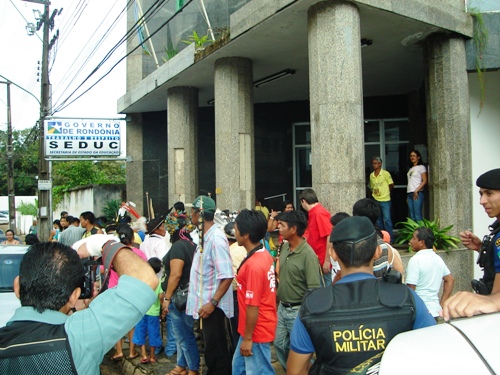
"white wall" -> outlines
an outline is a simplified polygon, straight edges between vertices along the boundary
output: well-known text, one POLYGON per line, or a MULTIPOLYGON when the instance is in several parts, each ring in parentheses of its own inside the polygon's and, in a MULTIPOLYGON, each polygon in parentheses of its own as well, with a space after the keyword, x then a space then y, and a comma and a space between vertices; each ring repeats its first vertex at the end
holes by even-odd
MULTIPOLYGON (((479 199, 478 188, 475 183, 478 176, 491 169, 500 168, 500 89, 500 71, 484 73, 486 88, 486 95, 483 109, 480 114, 480 91, 477 73, 469 73, 469 80, 471 135, 472 159, 472 182, 471 180, 473 195, 473 225, 474 233, 481 238, 488 233, 488 225, 492 223, 494 219, 489 218, 479 204, 479 199)), ((476 265, 475 277, 480 277, 482 274, 476 265)))
MULTIPOLYGON (((20 214, 16 212, 16 224, 17 234, 25 234, 28 232, 29 228, 32 224, 33 216, 25 216, 20 214)), ((22 202, 27 203, 31 203, 35 204, 35 200, 39 198, 36 196, 15 196, 15 203, 16 209, 22 202)), ((6 196, 0 196, 0 210, 9 210, 8 197, 6 196)))
MULTIPOLYGON (((89 187, 89 188, 74 190, 69 193, 65 193, 62 201, 54 208, 53 215, 54 219, 56 218, 60 218, 61 211, 67 211, 71 216, 79 217, 82 212, 89 211, 94 211, 94 205, 93 207, 94 197, 94 192, 93 188, 89 187)), ((93 212, 97 215, 100 213, 93 212)))

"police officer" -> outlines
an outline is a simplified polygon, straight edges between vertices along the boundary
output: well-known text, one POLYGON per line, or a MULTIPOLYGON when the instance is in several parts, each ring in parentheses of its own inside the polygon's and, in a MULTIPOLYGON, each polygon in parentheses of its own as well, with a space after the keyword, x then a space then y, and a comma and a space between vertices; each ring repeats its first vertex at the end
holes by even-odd
POLYGON ((343 278, 329 287, 313 290, 306 295, 292 330, 290 352, 287 365, 287 374, 295 375, 308 373, 309 363, 315 351, 317 359, 310 370, 309 374, 345 374, 359 365, 371 374, 379 361, 388 342, 398 333, 436 324, 422 300, 405 285, 398 283, 391 283, 375 278, 373 274, 373 263, 381 254, 373 224, 365 217, 350 217, 343 220, 335 226, 330 237, 333 247, 330 256, 339 263, 343 278))
POLYGON ((500 260, 499 256, 500 244, 500 169, 493 169, 483 174, 477 179, 476 184, 479 188, 480 202, 489 218, 496 218, 495 222, 490 225, 490 234, 485 236, 482 241, 470 231, 465 231, 460 233, 460 238, 463 244, 468 248, 479 252, 478 263, 483 269, 484 273, 483 278, 478 281, 473 280, 473 286, 477 294, 469 292, 459 292, 450 298, 444 303, 442 314, 446 321, 451 318, 471 316, 479 314, 500 311, 500 277, 496 277, 500 271, 500 260))

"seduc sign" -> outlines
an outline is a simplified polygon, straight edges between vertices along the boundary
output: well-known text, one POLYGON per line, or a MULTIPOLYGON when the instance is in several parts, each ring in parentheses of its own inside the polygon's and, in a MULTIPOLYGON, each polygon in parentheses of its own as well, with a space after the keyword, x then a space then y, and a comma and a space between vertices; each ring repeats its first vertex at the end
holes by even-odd
POLYGON ((69 118, 65 119, 52 118, 44 120, 44 138, 45 154, 47 158, 58 157, 78 157, 85 156, 94 158, 97 157, 119 157, 125 149, 124 144, 126 140, 125 130, 126 124, 125 120, 109 119, 73 119, 69 118))

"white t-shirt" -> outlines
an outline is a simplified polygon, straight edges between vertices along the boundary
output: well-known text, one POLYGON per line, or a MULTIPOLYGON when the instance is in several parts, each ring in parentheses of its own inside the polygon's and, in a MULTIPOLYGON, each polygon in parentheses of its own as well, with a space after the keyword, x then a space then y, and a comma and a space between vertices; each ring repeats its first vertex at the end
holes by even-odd
POLYGON ((79 247, 85 243, 87 247, 88 252, 93 256, 100 256, 102 252, 102 248, 104 244, 110 240, 113 240, 117 242, 120 242, 118 238, 114 235, 96 234, 80 240, 73 244, 72 248, 78 251, 79 247))
POLYGON ((421 183, 422 181, 422 173, 426 173, 426 167, 423 165, 417 165, 410 168, 410 169, 407 174, 408 179, 407 192, 408 193, 414 192, 421 183))
POLYGON ((412 284, 416 286, 415 292, 423 300, 432 316, 437 317, 440 310, 442 309, 439 303, 439 299, 438 295, 441 285, 444 276, 449 275, 450 271, 442 259, 431 249, 425 249, 417 252, 410 260, 408 264, 406 276, 406 284, 412 284))

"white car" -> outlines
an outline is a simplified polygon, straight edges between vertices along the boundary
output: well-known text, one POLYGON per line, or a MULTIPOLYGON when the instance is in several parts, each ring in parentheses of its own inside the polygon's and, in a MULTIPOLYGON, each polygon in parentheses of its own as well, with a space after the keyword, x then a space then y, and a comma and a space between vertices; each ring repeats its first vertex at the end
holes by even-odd
POLYGON ((2 213, 0 213, 0 224, 7 224, 9 223, 9 219, 8 215, 6 215, 2 213))
POLYGON ((451 322, 399 334, 391 340, 382 357, 379 375, 444 374, 466 374, 481 375, 500 374, 500 359, 497 342, 500 335, 500 313, 494 313, 453 320, 451 322))
POLYGON ((13 282, 15 278, 19 273, 19 269, 22 258, 29 248, 27 245, 0 245, 0 327, 3 327, 9 320, 13 316, 14 312, 20 305, 19 299, 14 295, 13 282))

